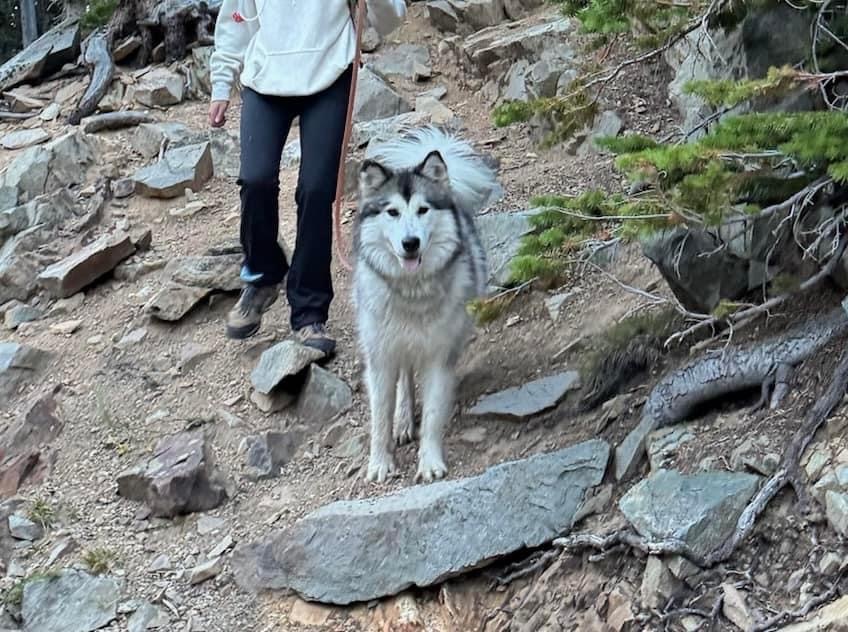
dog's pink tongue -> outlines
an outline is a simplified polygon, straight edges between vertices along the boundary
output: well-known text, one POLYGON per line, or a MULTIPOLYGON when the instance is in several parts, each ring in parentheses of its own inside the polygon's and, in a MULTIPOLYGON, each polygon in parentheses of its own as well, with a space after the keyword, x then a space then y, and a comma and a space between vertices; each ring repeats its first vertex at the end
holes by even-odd
POLYGON ((402 264, 405 270, 410 271, 408 272, 413 272, 417 270, 420 264, 420 258, 414 258, 416 259, 408 258, 404 258, 402 264))

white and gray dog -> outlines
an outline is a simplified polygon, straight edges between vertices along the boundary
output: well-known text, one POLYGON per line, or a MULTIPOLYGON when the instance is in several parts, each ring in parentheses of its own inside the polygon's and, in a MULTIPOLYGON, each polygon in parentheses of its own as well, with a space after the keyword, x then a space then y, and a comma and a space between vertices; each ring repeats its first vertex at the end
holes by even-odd
POLYGON ((363 354, 371 413, 371 438, 367 480, 382 482, 395 471, 394 446, 414 439, 414 394, 416 377, 421 390, 422 411, 416 480, 431 481, 447 474, 442 438, 455 406, 456 364, 473 328, 466 308, 468 301, 485 294, 488 274, 485 254, 473 219, 497 184, 495 174, 467 142, 428 126, 370 149, 359 173, 359 202, 354 241, 355 262, 353 295, 359 343, 363 354))

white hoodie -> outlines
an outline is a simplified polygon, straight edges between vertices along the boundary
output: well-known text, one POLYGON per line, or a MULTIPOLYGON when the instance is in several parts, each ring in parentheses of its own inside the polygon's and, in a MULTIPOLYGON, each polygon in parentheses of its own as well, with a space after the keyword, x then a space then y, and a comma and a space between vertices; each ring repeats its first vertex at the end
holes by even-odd
MULTIPOLYGON (((316 93, 330 86, 353 61, 356 44, 355 31, 348 0, 223 0, 215 29, 215 48, 210 61, 210 74, 212 86, 212 100, 229 100, 237 79, 246 86, 262 94, 281 96, 302 96, 316 93), (235 13, 245 20, 236 22, 235 13)), ((400 25, 406 14, 405 0, 367 0, 367 16, 369 22, 381 36, 387 35, 400 25)))

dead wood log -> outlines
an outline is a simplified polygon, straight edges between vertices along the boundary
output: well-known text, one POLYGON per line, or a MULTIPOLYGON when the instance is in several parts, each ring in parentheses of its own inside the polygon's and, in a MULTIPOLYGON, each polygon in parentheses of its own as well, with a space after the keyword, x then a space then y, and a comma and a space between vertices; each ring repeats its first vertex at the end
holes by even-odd
POLYGON ((85 49, 83 59, 87 67, 91 69, 91 80, 77 107, 68 117, 68 123, 72 125, 78 125, 83 118, 93 113, 100 101, 108 91, 115 73, 115 67, 112 57, 110 45, 104 32, 95 32, 88 39, 85 49))
POLYGON ((95 115, 87 118, 83 124, 83 130, 87 133, 94 133, 106 130, 115 130, 139 125, 143 123, 149 123, 155 120, 153 116, 146 112, 130 111, 121 111, 95 115))
POLYGON ((615 450, 615 477, 621 480, 633 474, 645 451, 644 441, 649 433, 659 428, 680 422, 699 405, 725 395, 760 386, 771 376, 780 365, 795 365, 809 357, 834 338, 848 331, 848 316, 841 306, 819 318, 809 321, 765 342, 716 350, 692 361, 663 377, 650 394, 645 404, 640 422, 615 450))

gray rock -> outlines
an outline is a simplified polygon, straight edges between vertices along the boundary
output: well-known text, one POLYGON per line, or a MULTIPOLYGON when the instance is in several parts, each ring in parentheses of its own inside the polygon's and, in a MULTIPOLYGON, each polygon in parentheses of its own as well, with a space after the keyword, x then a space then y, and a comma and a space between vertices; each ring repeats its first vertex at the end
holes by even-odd
POLYGON ((148 331, 144 328, 136 328, 125 335, 116 343, 116 347, 120 349, 124 349, 141 343, 147 336, 148 331))
POLYGON ((844 493, 830 490, 825 493, 825 502, 826 516, 828 521, 838 534, 844 537, 848 537, 848 493, 844 493))
MULTIPOLYGON (((669 98, 683 117, 682 131, 696 138, 701 134, 693 130, 714 112, 700 97, 688 93, 684 90, 686 83, 692 80, 757 79, 764 77, 771 66, 778 67, 787 64, 791 65, 807 56, 811 46, 808 16, 788 5, 753 7, 735 27, 727 30, 718 27, 706 34, 700 26, 665 53, 666 61, 675 73, 674 79, 669 85, 669 98)), ((812 91, 800 89, 787 94, 759 98, 750 104, 742 104, 732 110, 734 115, 753 109, 760 111, 769 110, 786 111, 815 109, 816 97, 812 91)))
POLYGON ((204 536, 214 533, 221 530, 226 526, 226 520, 214 516, 204 515, 199 517, 197 524, 197 530, 199 535, 204 536))
POLYGON ((430 67, 430 55, 427 47, 422 45, 405 43, 386 48, 378 55, 374 56, 367 64, 374 72, 385 77, 400 76, 410 80, 414 79, 416 64, 430 67))
POLYGON ((736 588, 733 584, 729 582, 722 584, 723 599, 722 602, 722 614, 732 623, 741 630, 750 630, 755 622, 754 618, 746 602, 744 594, 736 588))
POLYGON ((44 534, 44 528, 25 517, 15 514, 11 514, 8 519, 8 523, 9 531, 12 537, 18 540, 32 541, 39 540, 44 534))
POLYGON ((76 204, 70 193, 63 189, 52 194, 41 195, 28 202, 0 211, 0 245, 7 238, 13 236, 36 226, 57 227, 76 216, 76 204))
POLYGON ((647 560, 640 589, 641 602, 644 607, 655 610, 664 608, 670 597, 680 588, 680 582, 672 574, 662 559, 656 556, 649 556, 647 560))
POLYGON ((0 397, 9 398, 20 385, 33 379, 38 371, 45 366, 49 357, 47 352, 16 342, 0 342, 0 397))
POLYGON ((167 265, 163 273, 164 287, 157 292, 144 307, 145 311, 161 321, 177 321, 187 314, 195 305, 215 291, 228 292, 238 291, 242 284, 239 275, 242 259, 241 254, 221 254, 184 257, 173 261, 167 265))
POLYGON ((661 428, 649 434, 645 441, 646 449, 649 459, 651 472, 656 472, 662 469, 667 469, 681 445, 694 439, 693 426, 689 424, 678 426, 661 428))
POLYGON ((348 410, 353 405, 353 394, 346 382, 329 371, 313 364, 309 366, 305 382, 296 400, 295 412, 299 420, 307 424, 326 424, 342 413, 348 410))
POLYGON ((187 188, 197 193, 213 176, 214 170, 210 143, 206 142, 193 145, 189 145, 167 150, 161 160, 138 171, 133 177, 136 192, 146 197, 161 198, 173 198, 183 195, 187 188))
POLYGON ((7 209, 29 201, 39 195, 55 192, 68 186, 80 185, 85 182, 87 170, 95 162, 96 152, 91 138, 78 130, 69 132, 47 143, 25 149, 0 173, 0 208, 7 209))
POLYGON ((149 571, 154 573, 165 572, 172 570, 173 566, 169 556, 165 554, 160 554, 151 562, 148 568, 149 571))
POLYGON ((66 632, 70 630, 77 632, 90 632, 106 626, 115 619, 120 595, 118 584, 113 578, 101 576, 92 576, 84 572, 75 570, 64 570, 55 576, 27 582, 23 590, 22 611, 24 629, 28 632, 66 632))
POLYGON ((0 90, 5 91, 23 83, 40 79, 61 69, 64 64, 75 62, 80 50, 80 28, 77 20, 70 19, 62 22, 46 32, 34 42, 17 53, 0 67, 0 90))
POLYGON ((43 316, 43 312, 38 308, 23 304, 18 304, 7 310, 4 316, 4 324, 7 329, 14 330, 24 323, 40 320, 43 316))
POLYGON ((223 560, 220 558, 214 558, 200 564, 191 570, 189 577, 189 583, 193 585, 207 581, 215 577, 221 573, 223 569, 223 560))
POLYGON ((178 368, 182 372, 187 372, 192 370, 205 360, 213 355, 215 351, 213 348, 195 343, 188 343, 180 349, 178 368))
POLYGON ((725 248, 720 248, 721 242, 718 237, 702 230, 690 227, 686 229, 678 228, 659 231, 642 241, 642 250, 646 257, 655 264, 671 290, 687 309, 700 313, 710 313, 722 299, 734 300, 743 296, 749 289, 748 275, 749 267, 746 261, 732 254, 725 248))
POLYGON ((136 249, 129 235, 121 230, 104 235, 62 260, 46 268, 38 277, 38 281, 54 298, 67 298, 79 292, 113 270, 119 263, 134 253, 136 249))
POLYGON ((432 96, 418 96, 415 101, 415 111, 418 112, 428 119, 432 124, 440 127, 449 126, 454 123, 456 116, 454 112, 440 101, 432 96))
POLYGON ((221 473, 217 470, 213 452, 202 431, 191 431, 163 438, 157 445, 151 458, 118 476, 118 492, 120 496, 147 504, 154 516, 171 517, 182 514, 206 511, 215 508, 225 501, 228 496, 221 473))
POLYGON ((568 371, 535 380, 518 387, 513 387, 481 398, 469 411, 469 415, 500 417, 516 419, 523 419, 550 409, 556 406, 569 391, 579 388, 581 379, 576 371, 568 371))
POLYGON ((143 123, 137 126, 130 139, 130 146, 145 158, 149 159, 157 156, 163 143, 172 148, 184 145, 191 144, 194 134, 188 126, 182 123, 169 121, 154 123, 143 123))
POLYGON ((362 45, 362 51, 368 53, 376 51, 382 45, 382 38, 378 32, 369 23, 363 34, 361 45, 362 45))
POLYGON ((760 477, 748 474, 724 472, 706 472, 684 476, 674 470, 661 470, 633 486, 619 502, 620 509, 628 520, 642 536, 655 539, 675 538, 685 542, 699 555, 706 555, 722 544, 734 529, 739 515, 758 488, 760 477))
POLYGON ((367 146, 372 142, 377 143, 386 141, 395 136, 401 135, 406 131, 424 124, 427 120, 427 116, 419 112, 408 112, 392 117, 358 122, 353 125, 351 136, 351 143, 353 147, 361 148, 367 146))
POLYGON ((601 483, 609 456, 609 445, 596 439, 552 453, 496 465, 477 477, 416 486, 379 498, 336 502, 318 509, 293 526, 257 542, 235 549, 232 561, 237 583, 247 589, 291 589, 306 599, 342 605, 394 595, 412 586, 427 587, 482 567, 503 556, 528 547, 537 547, 568 531, 588 489, 601 483))
POLYGON ((192 49, 191 54, 191 72, 194 83, 204 95, 211 95, 211 87, 210 64, 211 56, 214 51, 214 46, 200 46, 192 49))
POLYGON ((35 129, 18 130, 9 133, 0 138, 0 147, 9 150, 19 150, 46 142, 51 138, 50 134, 41 128, 33 128, 35 129))
POLYGON ((485 77, 502 64, 511 64, 520 59, 525 59, 534 61, 557 58, 565 60, 576 57, 567 43, 575 29, 574 22, 566 18, 548 15, 528 18, 508 24, 493 26, 479 31, 466 38, 462 45, 463 56, 470 60, 473 68, 480 76, 485 77))
POLYGON ((257 365, 251 375, 251 383, 256 391, 265 395, 269 395, 288 378, 294 378, 299 375, 312 363, 322 358, 323 354, 319 351, 291 340, 287 340, 277 344, 263 352, 257 365))
POLYGON ((170 622, 170 616, 166 610, 152 604, 145 602, 129 617, 127 624, 127 632, 143 632, 154 629, 165 628, 170 622))
POLYGON ((354 121, 359 122, 392 117, 411 110, 410 104, 380 77, 365 66, 360 71, 358 75, 358 82, 354 105, 354 121))
POLYGON ((280 475, 282 467, 292 460, 298 448, 303 441, 305 434, 300 428, 284 431, 270 431, 254 436, 249 436, 244 440, 247 447, 247 473, 249 477, 256 480, 276 477, 280 475))
POLYGON ((426 6, 431 23, 438 29, 445 32, 453 33, 458 31, 462 22, 461 17, 461 13, 456 10, 455 3, 451 0, 428 0, 426 6))
POLYGON ((487 254, 490 273, 490 283, 498 287, 506 286, 510 277, 510 263, 517 254, 521 244, 522 237, 533 232, 528 218, 540 211, 535 210, 525 211, 498 213, 490 213, 480 216, 475 219, 482 242, 487 254))
POLYGON ((182 76, 166 68, 157 68, 145 74, 134 87, 134 99, 146 107, 167 107, 182 102, 185 96, 185 81, 182 76))

